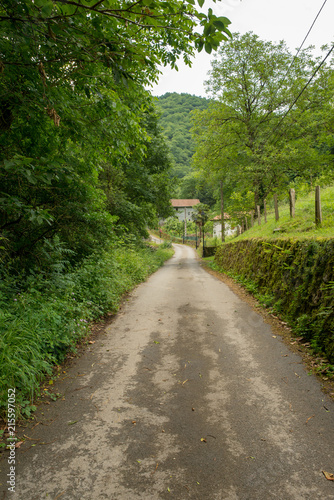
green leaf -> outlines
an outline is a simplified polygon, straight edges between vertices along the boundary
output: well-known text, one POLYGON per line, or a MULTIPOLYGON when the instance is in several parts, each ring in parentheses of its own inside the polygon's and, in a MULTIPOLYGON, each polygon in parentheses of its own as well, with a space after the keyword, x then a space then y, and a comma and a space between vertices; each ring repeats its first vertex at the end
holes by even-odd
POLYGON ((214 30, 214 26, 210 23, 206 25, 204 29, 204 35, 207 36, 211 34, 214 30))
MULTIPOLYGON (((231 32, 226 28, 225 28, 224 32, 231 38, 233 38, 233 36, 231 32)), ((226 41, 226 38, 222 38, 225 39, 226 41)))
POLYGON ((209 54, 211 54, 212 50, 212 45, 208 42, 206 42, 205 45, 205 51, 209 54))
POLYGON ((189 2, 190 4, 195 6, 195 0, 187 0, 188 4, 189 2))
POLYGON ((225 28, 225 24, 220 20, 215 20, 214 22, 213 20, 213 25, 218 29, 221 31, 223 31, 225 28))
POLYGON ((225 26, 227 26, 231 24, 231 21, 227 18, 222 16, 216 19, 220 21, 223 23, 224 23, 225 26))
POLYGON ((200 40, 197 45, 197 48, 198 52, 201 52, 204 46, 204 42, 201 40, 200 40))
POLYGON ((201 8, 204 4, 204 1, 206 0, 198 0, 198 3, 201 8))

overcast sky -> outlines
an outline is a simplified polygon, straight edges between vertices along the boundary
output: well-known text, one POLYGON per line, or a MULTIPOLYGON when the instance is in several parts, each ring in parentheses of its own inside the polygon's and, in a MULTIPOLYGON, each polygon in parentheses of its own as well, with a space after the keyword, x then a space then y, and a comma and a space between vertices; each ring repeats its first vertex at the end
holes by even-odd
MULTIPOLYGON (((228 17, 232 23, 229 27, 230 31, 244 33, 251 30, 262 39, 277 42, 283 38, 293 53, 299 48, 325 0, 226 0, 214 2, 210 0, 206 0, 203 9, 207 11, 210 6, 216 15, 228 17)), ((204 52, 197 55, 191 69, 184 65, 181 60, 178 64, 179 68, 178 72, 169 68, 163 68, 163 73, 160 77, 159 84, 152 87, 151 91, 153 95, 159 96, 169 92, 187 93, 199 96, 206 96, 204 82, 207 78, 207 74, 211 67, 210 61, 215 57, 214 53, 210 56, 204 52)), ((304 46, 316 45, 318 55, 323 44, 330 44, 334 42, 334 0, 327 0, 323 9, 304 46)))

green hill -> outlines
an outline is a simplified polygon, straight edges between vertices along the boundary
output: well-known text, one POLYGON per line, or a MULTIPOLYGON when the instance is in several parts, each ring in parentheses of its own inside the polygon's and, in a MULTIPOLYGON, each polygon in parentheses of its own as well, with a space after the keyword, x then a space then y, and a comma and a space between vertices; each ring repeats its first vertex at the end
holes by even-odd
POLYGON ((209 99, 184 93, 167 93, 157 98, 157 107, 161 112, 161 116, 159 122, 162 127, 170 149, 174 163, 173 175, 181 179, 190 172, 191 159, 194 153, 194 145, 192 139, 190 130, 191 126, 191 122, 190 118, 192 110, 200 110, 207 109, 209 103, 209 99))

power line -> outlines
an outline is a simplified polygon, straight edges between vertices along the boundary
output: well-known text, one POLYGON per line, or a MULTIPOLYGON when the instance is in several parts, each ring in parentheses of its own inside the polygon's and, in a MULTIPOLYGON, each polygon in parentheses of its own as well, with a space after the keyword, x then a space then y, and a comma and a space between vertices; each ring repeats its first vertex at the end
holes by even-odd
MULTIPOLYGON (((300 52, 306 41, 312 30, 322 11, 327 2, 327 0, 325 0, 317 15, 316 16, 303 41, 292 60, 285 74, 281 83, 281 87, 283 85, 290 71, 300 52)), ((264 118, 264 121, 272 112, 273 111, 268 111, 268 112, 264 118)), ((276 91, 275 96, 276 98, 278 90, 276 91)), ((268 139, 268 141, 272 134, 273 133, 271 133, 268 139)))
POLYGON ((312 30, 314 26, 324 7, 327 2, 327 0, 325 0, 323 4, 313 22, 301 45, 298 50, 293 59, 288 69, 287 73, 287 75, 291 67, 296 59, 304 44, 312 30))
POLYGON ((288 109, 274 129, 271 133, 267 141, 269 140, 271 136, 275 133, 282 123, 288 114, 297 102, 301 96, 310 84, 313 79, 328 58, 330 56, 334 49, 334 43, 333 45, 325 57, 318 66, 315 70, 310 78, 288 109))

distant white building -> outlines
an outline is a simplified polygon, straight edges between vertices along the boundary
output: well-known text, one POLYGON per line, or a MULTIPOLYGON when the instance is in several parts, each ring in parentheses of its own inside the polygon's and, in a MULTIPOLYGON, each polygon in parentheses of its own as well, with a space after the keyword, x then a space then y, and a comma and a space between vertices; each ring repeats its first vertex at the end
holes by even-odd
MULTIPOLYGON (((213 237, 217 237, 217 238, 221 239, 222 234, 221 227, 221 215, 218 215, 212 219, 213 223, 213 237)), ((236 234, 237 230, 236 228, 232 227, 230 219, 231 219, 230 215, 225 213, 224 212, 225 230, 225 237, 230 236, 236 234)))
POLYGON ((200 203, 200 199, 170 199, 171 203, 175 211, 175 215, 178 217, 179 221, 186 221, 193 222, 192 215, 194 212, 194 206, 200 203))

